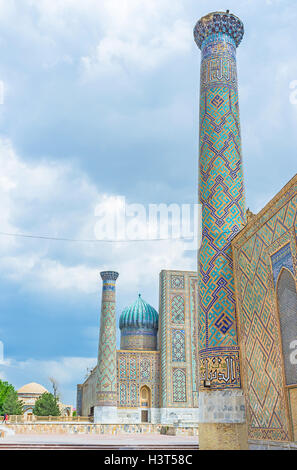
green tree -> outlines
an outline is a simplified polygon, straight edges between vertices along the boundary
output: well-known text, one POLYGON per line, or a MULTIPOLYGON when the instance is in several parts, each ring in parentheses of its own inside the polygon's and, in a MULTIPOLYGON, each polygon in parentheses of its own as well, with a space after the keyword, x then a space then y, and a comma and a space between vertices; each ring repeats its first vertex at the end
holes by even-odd
POLYGON ((41 396, 35 403, 35 405, 33 409, 33 413, 38 416, 60 416, 60 411, 57 398, 55 398, 53 394, 46 392, 41 395, 41 396))
POLYGON ((7 382, 3 381, 0 380, 0 415, 2 415, 6 412, 5 411, 3 407, 5 401, 8 395, 9 395, 13 392, 17 393, 16 392, 13 386, 7 382))
POLYGON ((14 390, 9 390, 3 403, 3 412, 8 414, 9 415, 22 415, 23 413, 23 403, 22 401, 18 399, 18 395, 16 391, 14 390))

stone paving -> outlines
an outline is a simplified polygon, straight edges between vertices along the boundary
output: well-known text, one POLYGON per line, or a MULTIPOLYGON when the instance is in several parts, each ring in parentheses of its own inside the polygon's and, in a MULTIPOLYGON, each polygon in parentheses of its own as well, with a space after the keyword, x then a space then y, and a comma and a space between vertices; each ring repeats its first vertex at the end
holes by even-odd
POLYGON ((56 444, 77 444, 81 445, 90 444, 117 445, 166 445, 198 445, 198 440, 197 436, 169 436, 157 434, 132 434, 134 435, 120 434, 114 436, 110 435, 79 434, 58 434, 16 434, 12 436, 7 436, 0 439, 0 444, 9 444, 13 443, 24 444, 41 444, 45 443, 56 444))

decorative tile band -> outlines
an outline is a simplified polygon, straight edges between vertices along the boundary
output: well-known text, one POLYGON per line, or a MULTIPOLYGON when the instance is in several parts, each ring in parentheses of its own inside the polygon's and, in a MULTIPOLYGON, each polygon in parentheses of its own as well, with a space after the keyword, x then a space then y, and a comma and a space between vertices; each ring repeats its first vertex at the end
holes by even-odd
POLYGON ((234 388, 241 388, 239 353, 239 348, 214 348, 210 350, 199 351, 200 373, 200 387, 204 389, 204 382, 205 380, 210 382, 211 389, 234 388))

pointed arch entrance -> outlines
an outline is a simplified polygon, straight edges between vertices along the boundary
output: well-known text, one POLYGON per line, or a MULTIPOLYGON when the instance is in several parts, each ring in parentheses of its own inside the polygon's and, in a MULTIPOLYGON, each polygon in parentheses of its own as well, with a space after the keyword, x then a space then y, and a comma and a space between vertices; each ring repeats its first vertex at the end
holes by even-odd
POLYGON ((151 406, 151 392, 150 388, 146 385, 145 385, 140 388, 140 398, 141 418, 141 422, 146 423, 150 422, 150 418, 149 413, 151 406))

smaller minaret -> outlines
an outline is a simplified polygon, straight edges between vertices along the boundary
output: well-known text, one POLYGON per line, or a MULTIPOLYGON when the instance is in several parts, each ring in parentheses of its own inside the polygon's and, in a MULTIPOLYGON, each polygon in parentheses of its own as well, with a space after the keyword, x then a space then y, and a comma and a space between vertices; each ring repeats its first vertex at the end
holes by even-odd
POLYGON ((116 294, 115 287, 116 281, 119 275, 117 272, 110 271, 100 272, 103 282, 100 327, 100 332, 97 371, 96 396, 96 404, 94 412, 94 423, 117 423, 117 383, 116 354, 116 294))

